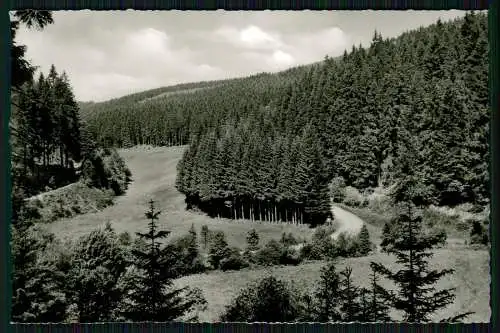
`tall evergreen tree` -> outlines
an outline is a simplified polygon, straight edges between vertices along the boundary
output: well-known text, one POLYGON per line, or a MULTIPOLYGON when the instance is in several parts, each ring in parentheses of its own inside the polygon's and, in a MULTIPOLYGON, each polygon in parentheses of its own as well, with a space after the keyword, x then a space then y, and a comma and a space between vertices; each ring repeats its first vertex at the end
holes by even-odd
POLYGON ((403 321, 408 322, 428 322, 431 316, 438 310, 447 306, 452 303, 455 297, 453 288, 436 291, 435 283, 446 275, 453 273, 452 269, 433 270, 429 266, 428 259, 434 254, 430 251, 443 241, 442 236, 425 234, 422 229, 422 219, 417 210, 417 205, 422 202, 422 193, 426 193, 416 176, 415 157, 417 153, 414 144, 408 140, 405 151, 400 155, 406 175, 394 189, 393 198, 396 204, 401 206, 401 212, 395 223, 400 226, 400 233, 394 238, 390 240, 391 247, 387 248, 388 253, 396 256, 396 260, 403 268, 395 272, 378 263, 372 263, 372 269, 377 273, 381 274, 394 282, 398 288, 398 292, 393 297, 393 307, 403 312, 403 321))
POLYGON ((378 277, 376 272, 372 267, 371 282, 371 286, 369 302, 368 319, 367 321, 378 322, 388 322, 392 320, 389 316, 389 312, 390 306, 386 303, 389 303, 391 298, 391 294, 381 287, 378 282, 378 277))
POLYGON ((317 288, 314 294, 314 320, 319 322, 340 321, 342 318, 338 307, 341 300, 340 289, 340 277, 336 270, 334 262, 330 262, 321 269, 321 273, 317 288))
POLYGON ((149 221, 148 226, 149 232, 136 234, 147 242, 147 249, 143 250, 134 248, 133 253, 135 259, 134 264, 139 270, 138 274, 133 278, 133 284, 134 288, 128 296, 129 297, 124 314, 125 318, 137 321, 170 321, 185 315, 197 305, 204 300, 189 297, 189 288, 174 288, 172 280, 172 273, 169 266, 169 258, 172 254, 165 251, 168 247, 161 248, 160 239, 166 238, 169 234, 169 231, 158 230, 157 220, 160 212, 155 209, 154 202, 152 199, 149 203, 149 209, 145 214, 149 221))
POLYGON ((358 237, 359 247, 359 251, 360 255, 364 256, 369 254, 372 248, 372 244, 370 238, 370 237, 366 224, 363 224, 360 233, 358 237))
POLYGON ((341 303, 340 310, 342 314, 342 320, 345 322, 353 322, 359 320, 360 312, 361 308, 359 302, 359 288, 354 285, 352 278, 352 268, 347 267, 342 271, 340 273, 340 284, 339 293, 341 296, 341 303))

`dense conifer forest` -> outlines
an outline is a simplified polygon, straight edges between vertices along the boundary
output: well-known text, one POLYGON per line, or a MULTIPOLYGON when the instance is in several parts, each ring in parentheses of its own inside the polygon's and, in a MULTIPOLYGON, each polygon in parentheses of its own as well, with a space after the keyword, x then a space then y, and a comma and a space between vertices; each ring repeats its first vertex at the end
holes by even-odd
POLYGON ((346 185, 364 190, 393 185, 407 173, 398 153, 410 140, 416 147, 415 165, 418 181, 422 186, 421 204, 454 205, 466 202, 482 205, 488 202, 489 117, 488 106, 488 49, 487 18, 486 14, 468 13, 465 17, 448 22, 441 22, 388 39, 375 32, 370 47, 354 47, 341 57, 275 74, 263 74, 241 79, 222 81, 209 85, 201 84, 193 92, 148 99, 153 93, 148 92, 113 102, 93 104, 92 109, 86 111, 86 119, 100 142, 121 147, 139 144, 166 145, 190 145, 178 167, 177 188, 185 194, 188 208, 197 207, 214 216, 260 220, 321 224, 330 216, 328 186, 333 178, 342 177, 346 185))

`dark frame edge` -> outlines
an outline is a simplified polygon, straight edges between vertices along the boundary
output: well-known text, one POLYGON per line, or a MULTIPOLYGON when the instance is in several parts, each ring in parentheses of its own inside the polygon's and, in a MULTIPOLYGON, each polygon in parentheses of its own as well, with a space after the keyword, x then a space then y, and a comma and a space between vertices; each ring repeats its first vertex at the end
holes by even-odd
POLYGON ((0 332, 11 332, 13 327, 10 324, 11 296, 11 268, 10 233, 11 211, 10 194, 11 190, 10 181, 10 155, 9 132, 10 100, 10 48, 11 42, 10 29, 9 8, 7 2, 0 1, 1 16, 0 23, 4 30, 4 34, 1 39, 0 46, 0 53, 6 55, 6 64, 0 67, 0 90, 2 93, 2 97, 0 113, 0 122, 2 130, 2 138, 0 142, 0 187, 2 190, 0 196, 0 212, 1 216, 0 241, 0 258, 2 259, 0 265, 0 293, 1 297, 0 306, 0 332))
POLYGON ((230 10, 263 10, 267 9, 274 10, 323 10, 327 9, 350 10, 361 10, 365 9, 382 10, 444 10, 453 9, 468 10, 487 9, 492 0, 477 0, 473 1, 451 0, 442 0, 438 1, 432 0, 303 0, 299 1, 287 0, 254 0, 250 1, 240 0, 212 0, 198 1, 170 0, 166 1, 158 0, 123 0, 119 1, 83 0, 64 1, 54 0, 49 1, 43 0, 10 0, 11 8, 22 9, 41 9, 56 10, 61 8, 75 10, 89 9, 96 10, 123 10, 127 9, 148 10, 215 10, 219 9, 230 10))
POLYGON ((500 220, 500 210, 498 206, 499 195, 500 147, 500 91, 499 87, 500 71, 500 24, 499 19, 500 11, 499 0, 493 0, 490 4, 490 8, 488 12, 488 25, 490 54, 489 77, 490 103, 491 112, 490 133, 490 180, 491 186, 490 231, 491 244, 490 253, 490 298, 491 320, 492 332, 498 331, 498 317, 499 313, 498 304, 498 287, 496 283, 498 278, 499 261, 497 245, 498 239, 498 224, 500 220))
MULTIPOLYGON (((489 81, 491 112, 490 178, 492 191, 491 200, 491 222, 490 226, 491 242, 490 262, 491 284, 490 295, 491 323, 463 324, 427 324, 425 332, 441 332, 450 330, 454 332, 498 332, 498 291, 496 284, 499 269, 497 251, 498 226, 493 222, 500 221, 500 210, 496 204, 498 200, 500 161, 498 150, 500 146, 500 92, 499 88, 500 68, 500 24, 499 19, 500 11, 499 0, 491 0, 488 14, 488 21, 490 52, 489 81)), ((74 324, 49 324, 42 327, 35 324, 10 324, 10 308, 12 291, 10 281, 11 268, 10 241, 10 222, 11 210, 10 189, 10 151, 8 122, 10 114, 10 60, 0 70, 0 87, 3 94, 2 102, 3 106, 0 110, 0 122, 3 132, 0 150, 3 161, 0 162, 0 185, 4 190, 1 194, 0 212, 3 216, 0 234, 0 258, 4 259, 0 266, 0 293, 4 300, 0 302, 0 332, 74 332, 74 324)), ((132 323, 99 323, 97 324, 79 324, 79 331, 88 332, 96 330, 98 332, 138 332, 148 328, 155 332, 180 331, 187 330, 191 332, 231 330, 246 331, 282 331, 289 324, 243 323, 239 324, 221 323, 195 323, 191 324, 177 323, 154 323, 150 324, 132 323)), ((105 3, 95 0, 78 0, 71 3, 53 1, 46 3, 40 0, 21 1, 10 7, 7 1, 0 1, 0 8, 3 12, 0 22, 4 25, 5 34, 0 43, 1 51, 9 59, 10 53, 9 8, 50 8, 87 9, 94 5, 96 9, 141 8, 150 8, 167 9, 182 8, 186 9, 199 7, 195 5, 186 5, 175 1, 173 6, 153 0, 146 0, 134 6, 133 0, 110 2, 105 3)), ((310 331, 346 332, 350 330, 365 332, 417 332, 422 325, 399 324, 317 324, 301 323, 290 325, 288 329, 301 332, 310 331)), ((437 3, 430 1, 423 1, 418 4, 411 0, 402 2, 397 8, 403 10, 407 8, 422 9, 464 9, 483 8, 484 1, 472 2, 454 1, 437 3)), ((353 1, 319 1, 313 6, 302 5, 306 8, 327 8, 331 6, 346 9, 353 1)), ((384 10, 392 7, 396 2, 378 2, 379 6, 373 6, 375 2, 367 3, 360 1, 363 5, 358 8, 377 7, 384 10)), ((233 9, 246 7, 233 6, 218 2, 214 7, 233 9)), ((260 1, 253 3, 262 7, 273 8, 269 2, 260 1)), ((205 4, 204 8, 211 7, 210 4, 205 4)))

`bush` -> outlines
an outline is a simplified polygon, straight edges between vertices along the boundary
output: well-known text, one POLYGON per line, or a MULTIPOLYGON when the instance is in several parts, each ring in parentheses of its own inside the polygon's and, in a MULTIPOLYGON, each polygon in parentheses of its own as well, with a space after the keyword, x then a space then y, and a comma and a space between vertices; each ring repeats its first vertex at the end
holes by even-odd
POLYGON ((291 322, 296 320, 299 315, 299 307, 296 301, 298 299, 288 284, 273 277, 267 277, 259 281, 257 285, 251 284, 241 291, 235 299, 226 308, 223 315, 221 317, 221 321, 258 322, 291 322))
POLYGON ((103 149, 98 149, 85 160, 82 164, 82 179, 87 185, 99 188, 112 189, 115 195, 121 195, 126 191, 131 175, 130 171, 126 166, 124 161, 115 149, 107 148, 103 149))
POLYGON ((344 233, 343 233, 338 236, 335 243, 336 255, 346 258, 351 257, 355 257, 364 255, 362 251, 363 251, 361 247, 357 237, 350 236, 344 233))
POLYGON ((344 205, 343 208, 359 217, 367 223, 379 227, 383 227, 386 223, 390 223, 393 218, 393 213, 387 210, 383 214, 372 211, 370 209, 366 208, 349 207, 344 205))
POLYGON ((284 247, 280 243, 275 240, 270 240, 264 247, 257 252, 256 257, 258 264, 265 265, 279 265, 281 260, 282 254, 284 247))
POLYGON ((302 258, 300 252, 291 247, 287 247, 282 250, 282 251, 280 259, 280 264, 285 265, 297 265, 301 263, 302 262, 302 258))
POLYGON ((225 271, 230 270, 239 270, 241 269, 249 266, 249 263, 241 256, 240 251, 238 248, 232 248, 229 253, 228 257, 221 260, 220 265, 221 270, 225 271))
POLYGON ((342 202, 347 205, 349 206, 358 207, 362 207, 366 206, 367 202, 366 198, 361 194, 359 190, 353 187, 349 186, 348 185, 345 189, 345 196, 343 201, 342 202))
POLYGON ((298 244, 298 242, 295 238, 291 232, 287 234, 284 232, 281 237, 280 242, 283 246, 287 247, 289 246, 293 246, 298 244))
POLYGON ((450 214, 445 214, 434 209, 425 209, 423 212, 422 217, 425 222, 427 226, 432 228, 438 226, 452 226, 456 224, 456 222, 460 220, 459 214, 448 215, 450 214))
POLYGON ((193 226, 189 233, 169 244, 168 248, 171 253, 171 257, 173 261, 171 265, 175 267, 176 275, 181 276, 192 274, 200 273, 206 270, 206 268, 200 255, 197 239, 197 235, 193 226))
POLYGON ((328 258, 335 258, 337 255, 335 246, 332 240, 330 235, 334 232, 334 228, 331 226, 321 226, 317 227, 313 235, 310 243, 305 243, 300 252, 300 259, 318 260, 322 260, 328 258))

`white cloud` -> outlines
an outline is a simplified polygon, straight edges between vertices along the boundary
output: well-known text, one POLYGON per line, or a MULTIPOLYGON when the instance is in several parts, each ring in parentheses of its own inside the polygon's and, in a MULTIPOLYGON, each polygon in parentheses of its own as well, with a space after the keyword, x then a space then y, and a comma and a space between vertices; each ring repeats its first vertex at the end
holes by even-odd
POLYGON ((286 68, 292 66, 295 62, 295 60, 293 56, 288 53, 284 52, 280 50, 274 51, 268 62, 270 62, 271 66, 276 67, 280 69, 282 68, 286 68))
POLYGON ((276 49, 283 45, 280 35, 275 33, 266 32, 260 28, 254 25, 250 25, 245 28, 241 29, 225 26, 218 29, 214 32, 217 40, 221 41, 221 37, 225 41, 230 43, 238 47, 249 49, 276 49))
POLYGON ((126 47, 137 52, 142 53, 146 55, 158 55, 168 53, 169 42, 169 38, 165 32, 161 31, 151 28, 146 28, 132 33, 126 37, 126 47))

